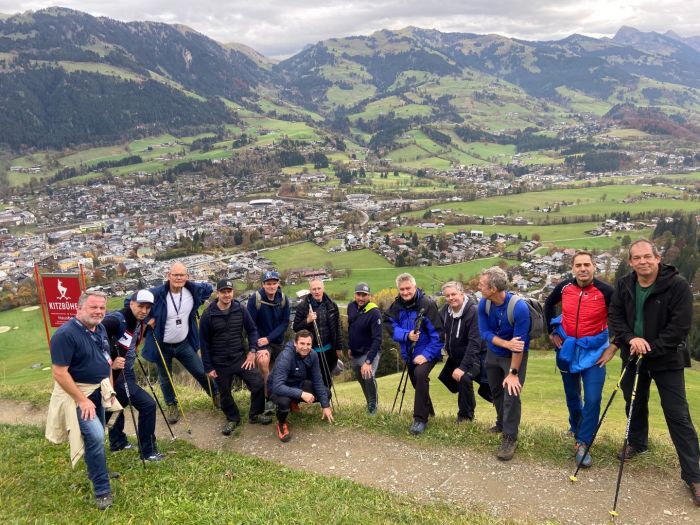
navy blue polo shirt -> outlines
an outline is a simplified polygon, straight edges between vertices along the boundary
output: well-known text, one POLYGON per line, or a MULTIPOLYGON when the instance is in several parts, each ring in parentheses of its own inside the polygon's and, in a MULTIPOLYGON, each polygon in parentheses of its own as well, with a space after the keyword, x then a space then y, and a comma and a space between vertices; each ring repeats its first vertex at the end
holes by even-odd
POLYGON ((109 345, 104 327, 99 323, 93 333, 74 317, 59 328, 53 335, 51 339, 51 357, 53 365, 68 366, 68 371, 75 382, 95 384, 110 376, 109 345))

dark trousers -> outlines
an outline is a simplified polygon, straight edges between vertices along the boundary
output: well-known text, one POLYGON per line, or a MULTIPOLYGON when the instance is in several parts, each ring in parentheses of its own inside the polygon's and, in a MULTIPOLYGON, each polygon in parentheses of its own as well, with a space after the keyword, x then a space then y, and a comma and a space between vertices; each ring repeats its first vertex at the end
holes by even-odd
POLYGON ((324 384, 326 387, 330 387, 332 383, 332 374, 337 364, 338 360, 337 354, 335 350, 330 349, 323 352, 318 352, 319 363, 324 384))
MULTIPOLYGON (((633 412, 630 424, 629 443, 639 450, 646 450, 648 446, 648 405, 651 380, 655 382, 670 435, 679 459, 682 479, 687 482, 700 482, 700 452, 697 435, 691 419, 686 398, 684 375, 684 369, 657 371, 649 371, 646 367, 647 362, 643 362, 640 370, 633 412)), ((634 372, 635 368, 631 367, 621 384, 626 402, 626 412, 628 416, 634 380, 634 372)))
MULTIPOLYGON (((282 396, 273 393, 270 398, 277 406, 276 416, 279 423, 285 423, 291 407, 291 402, 302 402, 301 399, 294 399, 290 397, 282 396)), ((313 389, 313 384, 311 380, 305 380, 301 388, 305 392, 309 392, 313 394, 315 398, 315 402, 318 402, 319 398, 319 394, 313 389)), ((325 386, 329 398, 330 400, 330 389, 325 386)))
MULTIPOLYGON (((125 415, 129 410, 128 405, 131 398, 131 404, 138 412, 138 438, 141 456, 147 458, 157 452, 155 435, 156 417, 156 404, 153 398, 147 393, 133 380, 129 380, 128 384, 129 390, 129 398, 127 395, 124 381, 119 381, 115 388, 117 399, 125 410, 119 414, 109 432, 110 449, 117 450, 122 448, 128 443, 126 434, 124 432, 124 421, 125 415)), ((112 413, 107 412, 107 421, 112 413)))
POLYGON ((240 412, 232 394, 232 384, 235 377, 239 377, 245 384, 249 390, 251 398, 250 405, 249 418, 263 413, 265 400, 264 393, 264 386, 262 376, 259 370, 255 368, 248 370, 241 367, 245 360, 245 355, 243 355, 230 366, 224 368, 216 366, 217 377, 215 380, 219 390, 221 403, 221 408, 228 421, 240 422, 240 412))
MULTIPOLYGON (((510 395, 503 386, 503 381, 509 373, 511 366, 511 357, 503 357, 495 355, 489 348, 486 358, 486 369, 490 388, 497 414, 496 426, 502 429, 502 433, 517 440, 521 413, 521 395, 510 395)), ((522 386, 524 386, 527 364, 528 353, 525 352, 519 368, 519 379, 522 386)))
POLYGON ((460 379, 458 387, 458 416, 464 418, 473 419, 476 405, 476 401, 474 393, 473 380, 466 372, 460 379))
POLYGON ((407 369, 410 380, 415 390, 413 419, 426 423, 429 417, 435 415, 431 399, 429 393, 429 374, 437 362, 429 361, 418 366, 412 362, 407 364, 407 369))

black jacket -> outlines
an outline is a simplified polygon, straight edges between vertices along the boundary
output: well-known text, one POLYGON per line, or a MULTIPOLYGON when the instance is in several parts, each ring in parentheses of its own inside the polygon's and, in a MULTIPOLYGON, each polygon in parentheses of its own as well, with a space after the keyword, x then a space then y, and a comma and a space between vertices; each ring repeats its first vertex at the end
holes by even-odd
POLYGON ((249 351, 244 346, 244 329, 247 336, 249 348, 253 352, 257 346, 258 334, 255 324, 246 309, 241 306, 239 302, 234 300, 226 313, 219 309, 217 302, 212 302, 201 317, 199 330, 202 360, 205 372, 209 372, 218 368, 226 368, 231 366, 249 351))
POLYGON ((348 343, 351 355, 354 357, 358 357, 364 354, 368 354, 366 360, 372 362, 381 350, 382 336, 382 315, 377 305, 371 302, 367 303, 361 310, 354 300, 348 304, 347 310, 348 320, 348 343))
POLYGON ((312 333, 313 345, 316 348, 329 344, 332 351, 337 351, 342 349, 342 344, 340 328, 340 318, 338 306, 325 292, 320 303, 315 300, 310 293, 296 306, 293 328, 295 332, 305 329, 312 333), (322 341, 318 343, 313 323, 307 323, 306 320, 309 310, 309 304, 317 315, 317 324, 322 341))
POLYGON ((460 317, 453 317, 450 313, 451 307, 446 303, 440 310, 440 316, 444 327, 445 339, 445 349, 448 354, 448 359, 453 362, 455 366, 466 373, 470 371, 474 365, 480 363, 480 353, 486 351, 486 344, 481 340, 478 324, 477 304, 469 297, 465 295, 465 304, 460 317))
MULTIPOLYGON (((690 366, 690 357, 687 341, 692 319, 692 292, 687 282, 678 273, 675 267, 661 263, 654 289, 644 304, 644 339, 651 345, 651 351, 645 357, 648 369, 654 371, 679 369, 690 366)), ((636 272, 632 272, 617 281, 609 311, 609 324, 615 335, 615 341, 622 350, 622 357, 625 362, 629 359, 629 341, 636 337, 633 331, 635 312, 635 287, 637 280, 636 272)))

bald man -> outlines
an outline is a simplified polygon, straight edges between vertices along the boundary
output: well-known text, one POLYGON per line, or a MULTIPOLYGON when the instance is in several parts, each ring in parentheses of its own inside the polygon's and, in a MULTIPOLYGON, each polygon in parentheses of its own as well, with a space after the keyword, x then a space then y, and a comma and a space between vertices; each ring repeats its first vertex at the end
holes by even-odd
POLYGON ((206 392, 213 396, 215 405, 219 406, 219 397, 216 383, 208 381, 201 359, 197 353, 200 345, 196 314, 199 308, 212 294, 214 288, 208 283, 190 282, 187 268, 181 262, 174 262, 167 274, 167 280, 163 285, 149 289, 155 298, 150 314, 148 324, 152 329, 147 330, 143 351, 143 357, 156 364, 159 372, 159 381, 163 396, 168 406, 168 421, 174 425, 179 419, 178 401, 170 380, 172 376, 172 361, 175 357, 182 365, 199 383, 206 392))

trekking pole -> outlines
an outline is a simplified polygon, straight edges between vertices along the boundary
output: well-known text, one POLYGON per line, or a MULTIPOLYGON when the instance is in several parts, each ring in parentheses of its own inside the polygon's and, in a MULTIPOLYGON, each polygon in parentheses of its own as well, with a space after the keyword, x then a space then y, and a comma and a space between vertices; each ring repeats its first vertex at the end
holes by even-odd
POLYGON ((624 367, 616 385, 606 406, 603 412, 592 436, 590 444, 584 444, 584 452, 580 460, 579 460, 574 474, 569 477, 570 481, 574 482, 578 481, 576 477, 582 465, 586 455, 592 447, 594 442, 601 427, 608 410, 612 403, 621 385, 623 379, 632 362, 631 358, 624 367))
MULTIPOLYGON (((339 409, 340 406, 331 371, 330 370, 325 353, 322 349, 319 353, 320 355, 320 360, 324 370, 328 378, 332 392, 332 398, 334 397, 339 409)), ((315 318, 312 322, 315 334, 318 344, 321 349, 323 348, 319 329, 315 318)))
MULTIPOLYGON (((397 386, 397 388, 394 400, 392 406, 391 413, 393 414, 394 409, 401 389, 401 386, 404 380, 404 377, 406 373, 407 364, 404 361, 404 363, 401 374, 399 383, 397 386)), ((402 396, 402 400, 403 402, 403 398, 402 396)))
POLYGON ((625 433, 619 469, 617 478, 615 495, 613 504, 613 508, 609 512, 611 516, 611 519, 614 523, 615 517, 619 515, 616 510, 624 465, 626 457, 626 451, 628 443, 629 433, 634 407, 637 391, 639 374, 643 357, 643 355, 640 355, 637 361, 635 373, 635 377, 631 397, 630 404, 625 433))
POLYGON ((174 440, 176 439, 171 426, 168 421, 164 411, 157 395, 154 388, 151 383, 146 370, 140 359, 137 356, 136 360, 139 364, 142 372, 150 389, 158 407, 171 435, 171 439, 174 440))
MULTIPOLYGON (((126 375, 126 370, 122 368, 122 374, 126 396, 127 396, 128 403, 133 424, 136 434, 138 450, 142 461, 143 467, 146 468, 145 458, 143 457, 142 446, 137 423, 130 394, 130 392, 126 375)), ((119 350, 117 347, 117 357, 122 357, 119 352, 119 350)))
MULTIPOLYGON (((408 364, 413 359, 413 355, 417 341, 412 341, 407 356, 408 360, 405 362, 404 367, 395 398, 394 403, 392 406, 392 414, 395 405, 399 390, 401 387, 401 380, 404 380, 403 388, 401 394, 401 399, 398 412, 400 416, 404 399, 410 372, 407 372, 408 364)), ((413 332, 418 333, 422 324, 425 312, 425 308, 421 308, 415 321, 413 332)))
POLYGON ((170 383, 174 393, 178 407, 185 422, 187 427, 188 434, 192 435, 191 427, 182 407, 181 403, 179 402, 179 398, 170 370, 169 370, 160 346, 158 342, 154 331, 152 327, 151 328, 154 342, 161 358, 168 379, 170 383))

